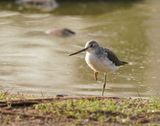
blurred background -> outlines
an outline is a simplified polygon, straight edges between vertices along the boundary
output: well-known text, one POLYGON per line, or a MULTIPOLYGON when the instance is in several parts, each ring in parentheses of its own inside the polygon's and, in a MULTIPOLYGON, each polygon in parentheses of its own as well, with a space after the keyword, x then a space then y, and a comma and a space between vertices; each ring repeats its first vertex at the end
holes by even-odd
POLYGON ((84 47, 85 43, 89 40, 96 40, 103 46, 109 48, 115 52, 120 59, 130 62, 130 65, 127 65, 120 69, 115 73, 109 75, 107 81, 105 96, 138 97, 155 96, 159 96, 160 84, 159 86, 160 78, 160 55, 159 51, 160 47, 160 38, 159 34, 160 28, 160 15, 159 0, 78 0, 11 0, 0 1, 0 90, 38 95, 51 96, 58 94, 77 95, 101 95, 101 92, 103 84, 103 74, 100 73, 98 83, 94 79, 93 72, 85 62, 84 58, 85 54, 81 54, 74 57, 69 57, 68 54, 76 51, 84 47))

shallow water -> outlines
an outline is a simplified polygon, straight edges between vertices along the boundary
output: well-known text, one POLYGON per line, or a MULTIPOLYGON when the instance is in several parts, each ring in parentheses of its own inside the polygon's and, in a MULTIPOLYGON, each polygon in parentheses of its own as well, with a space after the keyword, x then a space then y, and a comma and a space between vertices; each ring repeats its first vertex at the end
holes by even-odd
POLYGON ((87 40, 96 40, 103 46, 111 49, 123 60, 130 62, 130 65, 127 65, 121 68, 115 73, 108 75, 107 85, 105 93, 106 96, 120 96, 124 97, 133 96, 148 96, 159 95, 160 85, 159 86, 160 77, 160 55, 159 51, 160 45, 160 38, 159 34, 160 28, 160 15, 159 0, 143 0, 139 2, 127 3, 103 2, 98 4, 94 2, 82 3, 64 3, 57 9, 51 13, 24 12, 8 9, 1 8, 0 13, 0 86, 1 90, 8 90, 13 92, 17 92, 48 96, 59 94, 78 95, 101 95, 102 84, 103 78, 103 74, 99 75, 99 82, 94 81, 93 72, 86 64, 84 60, 85 53, 73 57, 69 57, 68 54, 76 51, 84 47, 87 40), (72 29, 77 33, 76 36, 65 38, 47 35, 43 32, 53 27, 66 27, 72 29))

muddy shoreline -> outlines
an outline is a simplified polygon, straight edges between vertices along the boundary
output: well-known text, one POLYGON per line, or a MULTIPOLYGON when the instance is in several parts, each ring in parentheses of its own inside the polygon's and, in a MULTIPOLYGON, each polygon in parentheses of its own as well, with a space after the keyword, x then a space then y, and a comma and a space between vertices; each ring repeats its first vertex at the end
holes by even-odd
POLYGON ((131 124, 130 125, 138 124, 136 125, 151 124, 159 124, 160 120, 160 99, 156 98, 157 99, 147 98, 149 99, 135 98, 128 98, 108 97, 86 96, 73 96, 75 97, 68 96, 60 97, 40 98, 16 95, 1 93, 0 102, 0 121, 2 125, 21 125, 25 126, 30 125, 46 125, 44 126, 53 125, 58 125, 62 126, 71 125, 118 125, 118 126, 131 124))

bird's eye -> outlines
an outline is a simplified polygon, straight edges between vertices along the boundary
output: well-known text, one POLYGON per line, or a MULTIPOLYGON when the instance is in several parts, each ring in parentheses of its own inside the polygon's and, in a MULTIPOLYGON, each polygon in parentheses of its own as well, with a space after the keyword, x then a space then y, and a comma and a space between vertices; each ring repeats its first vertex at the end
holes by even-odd
POLYGON ((93 44, 91 44, 90 47, 93 47, 93 44))

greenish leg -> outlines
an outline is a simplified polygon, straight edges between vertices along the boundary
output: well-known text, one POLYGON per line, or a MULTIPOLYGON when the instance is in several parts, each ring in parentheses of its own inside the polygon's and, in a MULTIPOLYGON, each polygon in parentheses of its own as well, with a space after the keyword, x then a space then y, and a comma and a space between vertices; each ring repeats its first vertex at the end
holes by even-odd
POLYGON ((94 72, 94 77, 97 82, 98 78, 97 75, 98 77, 98 72, 94 72))
POLYGON ((102 93, 102 96, 104 96, 104 91, 106 86, 106 82, 107 74, 106 72, 104 75, 104 81, 102 93))

